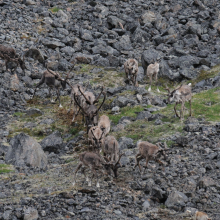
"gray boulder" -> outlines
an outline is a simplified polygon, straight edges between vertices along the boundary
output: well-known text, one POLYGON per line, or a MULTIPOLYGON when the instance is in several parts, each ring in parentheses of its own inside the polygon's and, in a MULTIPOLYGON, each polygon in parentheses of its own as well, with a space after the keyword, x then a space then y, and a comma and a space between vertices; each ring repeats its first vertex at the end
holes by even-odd
POLYGON ((72 56, 75 52, 75 51, 72 47, 68 46, 63 48, 62 47, 61 52, 62 52, 69 56, 72 56))
POLYGON ((29 209, 25 209, 24 214, 24 218, 22 219, 27 220, 37 220, 39 216, 38 215, 38 211, 35 209, 31 207, 27 208, 29 209))
POLYGON ((119 144, 119 148, 120 150, 134 148, 135 144, 134 146, 133 139, 125 137, 121 137, 118 142, 119 144))
POLYGON ((147 119, 151 118, 152 114, 148 111, 141 111, 143 112, 139 112, 136 118, 136 120, 140 120, 147 119))
POLYGON ((65 47, 65 44, 59 41, 58 42, 58 38, 57 40, 53 40, 43 39, 42 41, 43 45, 44 45, 50 48, 54 49, 58 47, 65 47))
POLYGON ((188 202, 188 198, 184 193, 177 191, 172 191, 168 197, 165 203, 165 205, 169 208, 171 208, 177 210, 180 208, 178 207, 184 207, 187 202, 188 202))
POLYGON ((10 141, 10 146, 5 157, 5 162, 9 164, 9 163, 14 165, 17 166, 23 166, 25 165, 33 167, 45 168, 47 165, 47 157, 45 153, 43 151, 39 143, 37 143, 34 139, 27 135, 23 133, 21 133, 17 135, 10 141))
POLYGON ((118 106, 121 108, 127 106, 128 103, 133 104, 134 104, 136 103, 132 100, 123 96, 120 96, 114 100, 111 105, 113 106, 111 107, 118 106))
POLYGON ((50 135, 45 138, 41 141, 41 145, 44 151, 54 152, 55 153, 59 153, 60 150, 62 146, 63 142, 62 137, 61 139, 61 135, 59 131, 56 131, 54 132, 50 135))

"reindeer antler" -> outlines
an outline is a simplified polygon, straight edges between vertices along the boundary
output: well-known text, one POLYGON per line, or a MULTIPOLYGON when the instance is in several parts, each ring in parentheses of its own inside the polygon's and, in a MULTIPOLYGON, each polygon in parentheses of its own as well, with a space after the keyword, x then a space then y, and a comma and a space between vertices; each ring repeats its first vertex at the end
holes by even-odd
POLYGON ((115 164, 114 166, 115 168, 117 164, 119 164, 121 157, 126 153, 123 153, 119 154, 119 156, 118 160, 115 164))
POLYGON ((48 64, 47 67, 48 72, 49 72, 53 75, 59 79, 57 80, 64 81, 60 76, 58 73, 54 72, 48 68, 48 64))
POLYGON ((177 90, 181 88, 183 84, 181 84, 178 88, 174 89, 177 90))
POLYGON ((102 103, 98 109, 96 111, 94 115, 96 115, 104 103, 106 98, 106 92, 102 92, 104 96, 103 102, 102 103))
POLYGON ((78 88, 80 92, 86 100, 90 105, 92 104, 88 98, 87 100, 87 98, 81 90, 79 85, 78 84, 78 88))
POLYGON ((92 127, 91 130, 91 132, 95 139, 97 139, 94 134, 93 131, 92 127))
POLYGON ((76 98, 76 95, 74 93, 74 99, 76 103, 79 107, 81 109, 82 109, 83 112, 86 116, 87 114, 83 108, 81 107, 76 98))
POLYGON ((102 88, 102 89, 100 93, 96 99, 95 98, 94 104, 98 102, 98 100, 104 89, 103 85, 102 88))
POLYGON ((170 93, 170 89, 167 87, 167 83, 166 86, 165 90, 169 91, 167 92, 170 93))
POLYGON ((66 82, 67 79, 71 79, 69 78, 69 74, 73 69, 75 65, 73 65, 70 69, 67 74, 65 73, 63 73, 67 75, 65 79, 66 82))

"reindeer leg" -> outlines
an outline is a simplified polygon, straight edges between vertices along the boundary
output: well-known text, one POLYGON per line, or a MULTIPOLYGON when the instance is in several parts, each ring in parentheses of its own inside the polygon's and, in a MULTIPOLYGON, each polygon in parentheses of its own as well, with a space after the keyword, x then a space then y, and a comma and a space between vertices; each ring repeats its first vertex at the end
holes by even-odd
POLYGON ((51 101, 51 103, 54 103, 53 96, 52 98, 51 88, 49 86, 49 94, 51 101))
POLYGON ((86 176, 85 169, 86 171, 86 167, 85 166, 82 170, 83 175, 84 175, 87 183, 89 180, 88 176, 86 176))
POLYGON ((68 112, 66 113, 70 113, 72 104, 73 102, 72 98, 71 100, 68 112))
POLYGON ((136 163, 133 169, 136 169, 134 168, 138 165, 139 166, 139 170, 141 173, 141 167, 139 163, 143 158, 140 153, 138 153, 135 158, 136 158, 136 163))
POLYGON ((191 100, 189 100, 190 108, 190 116, 192 116, 191 105, 191 100))
MULTIPOLYGON (((74 109, 73 114, 72 122, 74 122, 74 120, 76 116, 77 106, 76 107, 74 100, 73 103, 73 111, 74 109)), ((79 108, 79 110, 80 110, 80 109, 79 108)))
POLYGON ((62 108, 64 106, 61 105, 60 96, 60 91, 58 87, 57 92, 57 96, 56 101, 58 97, 59 101, 59 107, 62 108))
POLYGON ((150 86, 148 90, 149 91, 151 91, 152 79, 152 75, 149 76, 150 80, 150 86))
POLYGON ((182 122, 184 118, 184 103, 186 102, 182 102, 181 107, 181 115, 180 118, 182 122))
POLYGON ((76 175, 78 171, 82 166, 84 164, 80 163, 79 163, 75 171, 74 176, 74 182, 72 183, 73 185, 74 186, 76 182, 76 175))
POLYGON ((180 117, 177 112, 176 109, 177 103, 175 103, 174 110, 177 117, 180 118, 180 117))
POLYGON ((156 73, 155 78, 155 79, 157 87, 157 92, 159 92, 160 94, 160 90, 158 88, 158 77, 156 73))
POLYGON ((135 86, 137 86, 138 88, 137 76, 136 74, 135 76, 135 86))
POLYGON ((148 164, 149 160, 149 158, 146 158, 146 164, 144 168, 144 170, 142 174, 144 174, 148 164))

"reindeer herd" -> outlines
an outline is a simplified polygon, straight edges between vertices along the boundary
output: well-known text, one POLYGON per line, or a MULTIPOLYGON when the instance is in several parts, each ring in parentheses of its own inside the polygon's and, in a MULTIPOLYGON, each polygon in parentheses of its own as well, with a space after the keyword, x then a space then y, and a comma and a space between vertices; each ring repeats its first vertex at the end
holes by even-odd
MULTIPOLYGON (((106 94, 104 86, 96 98, 93 92, 87 91, 87 87, 77 84, 73 85, 69 80, 70 73, 74 67, 75 62, 63 79, 59 73, 53 71, 48 68, 44 71, 40 80, 36 86, 33 94, 33 98, 37 88, 44 83, 49 87, 49 93, 52 103, 56 102, 57 98, 59 101, 59 107, 62 107, 60 99, 60 88, 65 89, 67 84, 70 86, 71 90, 70 96, 71 100, 68 113, 70 112, 73 105, 73 116, 72 121, 73 123, 80 111, 83 116, 83 120, 87 130, 89 150, 80 154, 79 158, 80 162, 76 169, 74 177, 74 185, 75 183, 76 174, 81 167, 82 171, 85 175, 85 171, 88 167, 92 172, 92 176, 89 185, 91 185, 91 181, 95 176, 97 180, 97 187, 99 186, 97 170, 104 174, 110 174, 112 171, 117 178, 117 171, 121 164, 120 160, 123 155, 119 150, 119 145, 115 137, 109 135, 111 123, 109 117, 105 115, 99 116, 99 112, 106 99, 106 94), (55 89, 57 96, 54 102, 52 97, 51 89, 55 89), (97 104, 102 94, 103 96, 102 102, 98 107, 97 104)), ((150 160, 154 160, 162 164, 164 164, 159 160, 162 156, 166 159, 166 147, 157 146, 146 141, 137 143, 139 151, 135 158, 136 162, 134 169, 138 166, 141 173, 141 167, 139 163, 142 159, 146 160, 145 170, 150 160)), ((169 88, 165 88, 168 90, 168 102, 174 101, 175 103, 174 109, 176 116, 182 120, 184 116, 184 105, 186 101, 190 101, 190 116, 191 114, 191 100, 192 96, 191 91, 191 84, 187 85, 182 85, 170 92, 169 88), (176 110, 176 105, 181 103, 181 111, 179 116, 176 110)), ((0 45, 0 57, 5 60, 6 69, 8 69, 10 63, 15 64, 11 66, 15 71, 19 64, 23 72, 26 68, 24 59, 25 55, 23 55, 23 59, 17 54, 13 48, 0 45)), ((137 80, 138 68, 138 61, 134 59, 129 59, 124 63, 124 67, 127 79, 129 83, 131 82, 134 86, 138 86, 137 80)), ((145 74, 150 80, 150 86, 148 91, 151 91, 152 79, 154 77, 157 85, 157 81, 159 69, 159 59, 157 61, 149 65, 145 70, 145 74)), ((157 91, 159 92, 158 86, 157 91)))
MULTIPOLYGON (((99 118, 99 112, 105 101, 106 97, 104 86, 97 97, 91 92, 86 90, 88 88, 78 84, 73 85, 71 84, 69 75, 74 67, 74 64, 63 79, 59 73, 53 71, 47 68, 43 73, 39 82, 36 86, 33 94, 33 98, 37 88, 44 83, 49 87, 49 93, 52 104, 59 98, 59 107, 62 107, 60 99, 60 88, 65 89, 67 84, 70 86, 71 90, 70 96, 71 100, 69 109, 69 113, 73 104, 73 114, 72 123, 81 110, 82 116, 87 129, 88 141, 89 149, 79 155, 79 162, 75 171, 73 185, 76 185, 76 174, 81 168, 84 175, 89 186, 91 186, 92 179, 96 176, 96 186, 100 188, 98 172, 104 175, 109 175, 114 174, 114 178, 118 176, 117 171, 121 165, 120 161, 123 155, 119 150, 119 144, 114 136, 109 135, 111 123, 108 116, 103 115, 99 118), (55 89, 57 96, 54 102, 52 97, 51 89, 55 89), (91 180, 86 175, 86 169, 89 169, 92 173, 91 180), (96 106, 101 95, 103 95, 103 100, 99 107, 96 106)), ((163 148, 161 143, 155 145, 146 141, 142 141, 136 144, 139 150, 135 158, 136 162, 133 168, 134 169, 138 166, 141 173, 140 161, 145 158, 146 162, 143 173, 144 173, 150 160, 153 160, 163 165, 165 164, 161 160, 162 156, 165 161, 167 156, 166 152, 168 149, 165 143, 163 148)), ((184 116, 185 102, 189 101, 190 105, 190 116, 192 115, 191 108, 191 98, 192 100, 191 84, 186 85, 181 85, 171 92, 167 86, 166 89, 168 92, 168 103, 174 101, 175 103, 174 109, 176 116, 183 120, 184 116), (177 104, 181 104, 181 109, 179 116, 176 109, 177 104)), ((19 65, 25 74, 26 67, 25 64, 25 53, 22 59, 15 51, 13 48, 2 45, 0 45, 0 56, 5 62, 6 68, 15 71, 19 65)), ((138 86, 137 78, 138 72, 138 61, 134 59, 128 59, 124 64, 124 68, 127 80, 134 86, 138 86)), ((157 59, 157 61, 153 60, 151 65, 144 66, 144 73, 150 80, 149 92, 151 91, 152 81, 154 76, 157 87, 157 91, 160 92, 158 88, 157 82, 159 70, 159 65, 160 59, 157 59)), ((196 212, 195 217, 196 220, 209 220, 207 214, 200 212, 196 212)))

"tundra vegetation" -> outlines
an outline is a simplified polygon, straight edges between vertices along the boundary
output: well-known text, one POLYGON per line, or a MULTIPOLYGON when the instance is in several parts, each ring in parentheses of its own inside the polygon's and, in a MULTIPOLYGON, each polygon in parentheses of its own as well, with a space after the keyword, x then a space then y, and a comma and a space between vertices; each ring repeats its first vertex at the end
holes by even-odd
POLYGON ((0 220, 11 219, 40 219, 44 220, 57 219, 127 219, 172 220, 176 219, 219 220, 220 191, 219 187, 220 167, 220 65, 219 26, 220 2, 216 0, 170 1, 118 1, 52 0, 54 1, 38 0, 15 1, 5 0, 0 3, 0 96, 0 220), (58 97, 56 101, 50 100, 54 96, 58 97))

